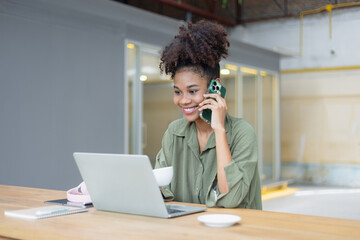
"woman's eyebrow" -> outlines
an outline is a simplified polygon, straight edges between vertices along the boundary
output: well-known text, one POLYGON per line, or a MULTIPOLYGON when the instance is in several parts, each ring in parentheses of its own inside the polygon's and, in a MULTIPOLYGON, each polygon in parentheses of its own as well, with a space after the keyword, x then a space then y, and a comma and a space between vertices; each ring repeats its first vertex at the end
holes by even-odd
POLYGON ((192 85, 187 86, 187 88, 198 87, 200 86, 196 84, 192 84, 192 85))
MULTIPOLYGON (((195 84, 193 84, 188 86, 185 88, 189 88, 187 89, 194 87, 199 87, 199 85, 195 84)), ((173 88, 176 89, 180 89, 180 88, 174 85, 173 88)))

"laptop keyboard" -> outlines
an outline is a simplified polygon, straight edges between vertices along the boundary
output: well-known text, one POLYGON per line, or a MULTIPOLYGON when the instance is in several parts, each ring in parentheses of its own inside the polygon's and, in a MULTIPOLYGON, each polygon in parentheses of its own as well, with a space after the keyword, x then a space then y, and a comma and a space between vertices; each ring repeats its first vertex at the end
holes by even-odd
POLYGON ((185 211, 182 210, 175 209, 173 208, 167 207, 167 210, 169 214, 180 213, 185 211))

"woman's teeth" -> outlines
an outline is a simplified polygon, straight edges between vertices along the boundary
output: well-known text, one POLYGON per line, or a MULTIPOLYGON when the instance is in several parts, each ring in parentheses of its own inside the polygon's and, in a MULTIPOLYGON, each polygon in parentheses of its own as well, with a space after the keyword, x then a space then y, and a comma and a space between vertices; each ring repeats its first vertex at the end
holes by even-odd
POLYGON ((188 114, 191 113, 192 113, 197 110, 198 107, 196 105, 195 107, 187 108, 183 108, 183 111, 188 114))

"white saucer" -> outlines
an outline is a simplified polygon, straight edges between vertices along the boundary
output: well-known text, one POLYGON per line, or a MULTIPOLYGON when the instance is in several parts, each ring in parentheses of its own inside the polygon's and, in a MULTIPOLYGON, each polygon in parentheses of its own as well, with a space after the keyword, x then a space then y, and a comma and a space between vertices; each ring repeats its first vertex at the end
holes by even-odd
POLYGON ((198 217, 198 221, 199 221, 210 227, 228 227, 233 225, 241 220, 241 217, 235 215, 225 214, 205 214, 207 215, 202 215, 198 217))

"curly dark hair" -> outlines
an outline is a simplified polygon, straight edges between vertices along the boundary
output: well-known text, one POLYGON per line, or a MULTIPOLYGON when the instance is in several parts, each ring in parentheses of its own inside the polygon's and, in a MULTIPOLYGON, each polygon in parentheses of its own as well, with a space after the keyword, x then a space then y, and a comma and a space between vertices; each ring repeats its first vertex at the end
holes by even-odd
POLYGON ((161 61, 159 67, 161 73, 171 74, 171 78, 173 79, 177 71, 184 68, 194 71, 209 81, 216 78, 220 77, 220 68, 219 63, 222 57, 225 58, 228 56, 228 48, 230 45, 227 39, 227 33, 221 25, 208 21, 202 20, 196 23, 187 22, 187 26, 183 25, 179 27, 179 34, 175 36, 172 42, 163 49, 161 56, 161 61))

